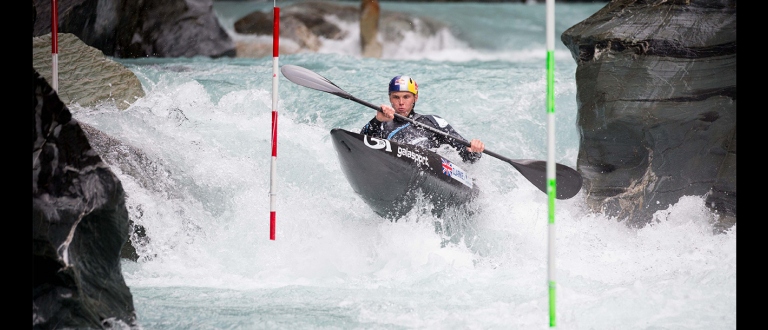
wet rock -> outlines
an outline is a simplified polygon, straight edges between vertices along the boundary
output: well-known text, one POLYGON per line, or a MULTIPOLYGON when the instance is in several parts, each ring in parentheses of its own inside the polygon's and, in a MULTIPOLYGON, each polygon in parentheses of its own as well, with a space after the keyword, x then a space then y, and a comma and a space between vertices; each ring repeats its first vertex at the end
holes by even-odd
MULTIPOLYGON (((86 44, 73 34, 67 33, 58 33, 58 85, 57 94, 62 102, 70 106, 75 103, 84 106, 93 106, 108 102, 114 103, 117 108, 123 110, 145 95, 140 82, 133 72, 129 70, 122 65, 108 58, 99 50, 86 44)), ((52 68, 51 33, 37 37, 33 37, 33 66, 46 81, 52 81, 52 68)))
MULTIPOLYGON (((361 53, 365 56, 380 56, 375 44, 379 43, 377 35, 372 35, 373 16, 366 17, 360 15, 364 6, 359 7, 331 2, 311 1, 291 4, 280 8, 280 40, 286 39, 299 45, 295 48, 290 48, 280 45, 280 52, 287 54, 306 51, 317 51, 322 45, 322 39, 339 40, 348 37, 339 26, 339 22, 360 24, 365 19, 361 26, 361 47, 364 42, 371 44, 371 48, 367 54, 365 49, 361 48, 361 53)), ((415 33, 425 37, 435 36, 441 29, 448 28, 444 23, 425 17, 419 17, 397 12, 379 10, 377 31, 384 43, 399 44, 408 33, 415 33)), ((273 30, 273 14, 271 9, 267 12, 252 12, 234 23, 236 33, 272 36, 273 30)), ((271 39, 268 46, 259 41, 238 41, 238 57, 258 57, 268 55, 263 50, 271 46, 271 39), (251 51, 250 53, 240 52, 241 49, 251 51)), ((376 15, 375 9, 369 9, 366 15, 376 15)))
POLYGON ((720 229, 736 221, 736 0, 689 0, 655 1, 618 0, 611 2, 587 19, 566 30, 561 37, 577 64, 576 78, 580 145, 577 167, 584 177, 584 191, 588 205, 594 210, 625 220, 633 226, 643 226, 651 222, 653 214, 677 202, 681 196, 707 196, 707 205, 720 215, 720 229))
MULTIPOLYGON (((100 50, 106 55, 121 58, 158 57, 184 57, 205 56, 214 58, 221 57, 234 57, 236 52, 234 43, 219 22, 213 10, 213 0, 168 0, 160 1, 138 0, 58 0, 58 33, 72 33, 88 45, 100 50)), ((51 0, 33 0, 37 18, 33 25, 33 36, 39 36, 51 33, 51 0)))
POLYGON ((48 83, 33 69, 34 92, 33 115, 33 161, 32 206, 33 240, 33 329, 93 329, 112 328, 129 329, 138 328, 132 297, 122 275, 120 263, 121 250, 128 237, 128 212, 125 206, 125 193, 120 181, 92 148, 79 124, 48 83))

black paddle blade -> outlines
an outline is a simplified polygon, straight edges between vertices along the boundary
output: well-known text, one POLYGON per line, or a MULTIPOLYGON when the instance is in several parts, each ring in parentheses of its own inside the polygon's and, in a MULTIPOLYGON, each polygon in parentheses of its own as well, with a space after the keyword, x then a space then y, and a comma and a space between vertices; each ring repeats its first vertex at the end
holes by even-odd
MULTIPOLYGON (((574 169, 562 164, 557 163, 555 169, 556 199, 569 199, 576 195, 580 190, 583 183, 583 179, 580 173, 574 169)), ((540 160, 510 160, 509 163, 513 165, 517 170, 541 191, 547 193, 547 187, 546 168, 547 162, 540 160)))
POLYGON ((301 86, 329 93, 346 98, 348 98, 350 95, 339 87, 329 80, 310 70, 299 66, 291 65, 283 65, 281 68, 281 72, 288 80, 301 86))

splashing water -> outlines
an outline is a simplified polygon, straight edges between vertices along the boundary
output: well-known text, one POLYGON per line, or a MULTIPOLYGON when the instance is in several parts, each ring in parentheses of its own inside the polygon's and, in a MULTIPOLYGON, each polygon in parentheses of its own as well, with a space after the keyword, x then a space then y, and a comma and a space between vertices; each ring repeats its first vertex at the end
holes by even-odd
MULTIPOLYGON (((330 129, 339 127, 357 132, 374 114, 373 110, 338 97, 298 86, 281 77, 278 85, 277 240, 269 240, 269 182, 271 147, 272 58, 170 59, 117 60, 136 73, 147 94, 124 112, 109 104, 88 108, 71 106, 74 117, 141 151, 110 165, 125 187, 131 220, 145 229, 147 240, 133 239, 141 258, 136 262, 123 260, 123 273, 133 295, 139 323, 146 329, 380 328, 543 328, 548 326, 547 265, 547 197, 507 164, 488 156, 476 163, 462 165, 477 181, 482 193, 470 209, 457 209, 438 218, 431 214, 429 204, 420 200, 412 211, 394 223, 379 217, 354 193, 342 173, 329 138, 330 129)), ((360 58, 354 23, 347 26, 350 39, 325 43, 320 52, 280 56, 280 64, 301 65, 327 78, 352 95, 375 104, 386 103, 386 84, 393 75, 408 74, 418 81, 421 93, 416 110, 445 117, 466 139, 481 138, 488 149, 510 158, 546 159, 546 104, 544 6, 535 4, 445 4, 381 2, 382 9, 426 16, 448 23, 449 28, 431 37, 407 36, 403 45, 385 45, 382 59, 360 58)), ((736 227, 719 236, 712 233, 713 214, 705 207, 703 196, 687 196, 655 215, 655 223, 640 229, 630 229, 620 220, 589 212, 581 194, 556 203, 557 326, 568 329, 736 329, 736 227)), ((576 123, 576 64, 560 42, 556 49, 556 161, 575 168, 579 139, 576 123)), ((556 4, 556 36, 601 8, 603 4, 556 4)), ((225 27, 251 11, 273 5, 256 2, 217 2, 213 5, 225 27)))

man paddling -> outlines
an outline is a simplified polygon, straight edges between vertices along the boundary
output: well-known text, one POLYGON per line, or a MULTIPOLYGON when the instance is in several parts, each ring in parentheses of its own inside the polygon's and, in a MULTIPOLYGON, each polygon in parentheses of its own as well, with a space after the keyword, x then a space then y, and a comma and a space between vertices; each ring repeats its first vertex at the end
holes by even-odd
POLYGON ((395 117, 395 113, 412 120, 434 128, 444 132, 459 139, 464 140, 452 127, 448 122, 436 115, 425 115, 417 114, 414 110, 415 104, 418 99, 418 86, 414 80, 408 76, 401 75, 393 78, 389 84, 389 98, 391 105, 381 104, 381 110, 362 129, 360 133, 374 137, 388 139, 396 142, 414 145, 427 149, 433 149, 445 144, 450 145, 457 150, 462 159, 466 162, 473 163, 481 158, 484 147, 483 142, 477 139, 471 140, 468 147, 450 138, 416 126, 405 120, 395 117))

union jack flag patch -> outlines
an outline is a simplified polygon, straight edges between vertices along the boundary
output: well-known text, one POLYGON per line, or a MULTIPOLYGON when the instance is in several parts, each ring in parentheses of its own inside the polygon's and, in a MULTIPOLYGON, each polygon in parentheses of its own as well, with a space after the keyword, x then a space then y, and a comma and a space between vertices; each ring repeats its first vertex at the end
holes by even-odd
POLYGON ((450 177, 452 174, 453 169, 453 165, 450 161, 443 159, 442 160, 442 172, 446 175, 450 177))

